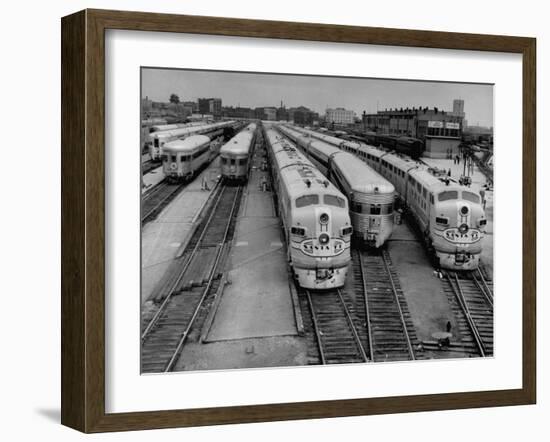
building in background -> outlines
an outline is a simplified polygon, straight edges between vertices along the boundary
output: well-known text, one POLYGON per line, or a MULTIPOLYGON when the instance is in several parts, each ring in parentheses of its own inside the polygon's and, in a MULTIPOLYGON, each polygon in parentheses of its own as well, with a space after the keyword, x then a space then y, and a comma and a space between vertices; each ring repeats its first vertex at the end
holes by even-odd
POLYGON ((277 113, 277 109, 274 107, 266 107, 264 108, 264 112, 266 119, 266 120, 273 121, 277 120, 276 119, 277 113))
POLYGON ((349 125, 354 124, 355 118, 355 112, 351 110, 347 110, 343 108, 336 108, 334 109, 326 109, 325 119, 326 123, 330 124, 341 125, 349 125))
POLYGON ((198 114, 210 114, 217 118, 221 117, 222 113, 222 98, 199 98, 197 102, 198 104, 198 114))
POLYGON ((461 117, 464 121, 465 116, 464 109, 464 100, 460 99, 456 99, 454 100, 453 101, 453 109, 452 113, 454 116, 461 117))
POLYGON ((314 121, 318 121, 319 117, 318 113, 315 112, 304 106, 300 106, 296 108, 290 108, 288 111, 288 121, 292 121, 296 124, 305 125, 310 125, 314 123, 314 121))
POLYGON ((148 98, 148 96, 147 96, 141 100, 142 112, 144 114, 152 111, 153 107, 153 101, 148 98))
POLYGON ((223 117, 228 118, 253 119, 255 119, 255 112, 252 108, 237 106, 238 107, 227 106, 222 108, 222 113, 223 117))
POLYGON ((276 119, 279 121, 289 121, 289 113, 288 111, 281 100, 280 106, 277 110, 276 115, 276 119))
MULTIPOLYGON (((425 145, 424 156, 432 158, 444 158, 451 157, 459 153, 459 146, 461 142, 462 132, 463 116, 455 115, 455 112, 448 112, 441 110, 436 107, 431 109, 427 107, 421 108, 414 108, 387 109, 374 114, 363 114, 363 124, 364 130, 385 134, 417 138, 423 141, 425 145)), ((463 113, 463 103, 462 99, 454 101, 462 101, 462 104, 457 103, 457 110, 463 113)))

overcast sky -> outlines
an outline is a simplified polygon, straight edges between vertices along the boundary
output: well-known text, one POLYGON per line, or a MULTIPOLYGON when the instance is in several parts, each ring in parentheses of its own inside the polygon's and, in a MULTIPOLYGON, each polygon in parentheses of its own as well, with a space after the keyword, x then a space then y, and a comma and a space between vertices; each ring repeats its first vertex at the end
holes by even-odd
POLYGON ((452 110, 453 99, 460 98, 465 102, 464 109, 469 125, 493 126, 493 89, 492 85, 355 78, 329 77, 208 71, 202 71, 144 68, 142 72, 142 97, 146 96, 155 101, 168 101, 171 92, 177 94, 181 101, 195 101, 200 97, 211 97, 222 98, 222 106, 234 106, 255 107, 272 106, 279 107, 281 99, 286 107, 294 107, 304 105, 323 115, 327 107, 343 107, 353 110, 359 115, 364 111, 371 113, 387 108, 404 107, 436 107, 448 111, 452 110))

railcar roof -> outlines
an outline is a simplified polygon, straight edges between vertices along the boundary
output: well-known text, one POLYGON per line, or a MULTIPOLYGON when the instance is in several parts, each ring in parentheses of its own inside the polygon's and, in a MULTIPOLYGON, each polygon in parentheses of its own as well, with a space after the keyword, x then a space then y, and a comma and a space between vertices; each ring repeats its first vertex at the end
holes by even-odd
POLYGON ((176 136, 182 136, 190 134, 204 130, 210 126, 204 126, 196 126, 171 130, 156 132, 152 135, 156 138, 162 139, 163 138, 168 138, 176 136))
POLYGON ((280 170, 281 178, 284 182, 291 197, 296 198, 302 195, 311 194, 330 194, 345 198, 345 197, 300 151, 293 142, 282 136, 272 129, 267 129, 266 134, 275 156, 276 166, 280 170))
POLYGON ((247 154, 249 151, 251 146, 251 142, 254 135, 254 131, 244 130, 236 135, 227 142, 220 150, 220 154, 231 154, 235 155, 242 154, 247 154))
POLYGON ((193 126, 176 129, 158 132, 154 133, 154 137, 161 138, 167 138, 175 136, 182 136, 193 133, 201 131, 205 131, 217 129, 217 128, 230 126, 230 125, 236 123, 233 121, 209 124, 193 126))
POLYGON ((164 152, 184 152, 191 151, 194 149, 210 142, 210 138, 204 135, 193 135, 188 137, 183 140, 176 140, 166 143, 163 148, 164 152))
MULTIPOLYGON (((335 154, 334 159, 335 164, 348 182, 354 191, 359 192, 372 193, 376 189, 381 193, 393 193, 395 190, 393 185, 378 173, 354 155, 346 152, 331 144, 315 137, 311 144, 311 148, 319 151, 328 156, 335 154)), ((297 132, 303 136, 308 136, 303 132, 297 132)), ((321 136, 325 138, 331 138, 329 137, 321 136)), ((336 139, 340 142, 343 140, 336 139)))
POLYGON ((380 193, 393 193, 395 190, 393 184, 354 155, 346 152, 341 152, 334 157, 334 163, 355 192, 371 193, 376 191, 380 193))

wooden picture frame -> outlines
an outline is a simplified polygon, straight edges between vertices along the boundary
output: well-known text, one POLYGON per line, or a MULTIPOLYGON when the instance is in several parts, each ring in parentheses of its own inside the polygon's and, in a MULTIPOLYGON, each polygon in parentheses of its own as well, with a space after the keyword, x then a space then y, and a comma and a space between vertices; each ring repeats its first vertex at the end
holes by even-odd
POLYGON ((536 80, 536 40, 532 38, 302 23, 98 10, 85 10, 62 18, 62 341, 62 424, 86 432, 97 432, 333 417, 528 404, 536 402, 536 80), (105 33, 107 29, 132 30, 300 40, 514 53, 522 54, 523 72, 523 323, 522 387, 518 389, 293 403, 109 414, 105 410, 105 106, 105 33))

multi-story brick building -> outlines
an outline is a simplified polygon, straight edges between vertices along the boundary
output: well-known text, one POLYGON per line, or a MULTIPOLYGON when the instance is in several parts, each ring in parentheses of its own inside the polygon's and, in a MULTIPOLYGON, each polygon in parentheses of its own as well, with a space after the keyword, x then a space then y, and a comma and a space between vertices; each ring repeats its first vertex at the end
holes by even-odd
POLYGON ((462 134, 463 117, 451 112, 442 111, 437 108, 418 108, 412 107, 380 111, 376 114, 363 114, 363 125, 365 130, 385 134, 407 136, 422 139, 425 144, 425 156, 435 158, 443 158, 457 154, 462 134))

